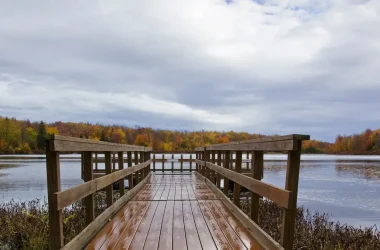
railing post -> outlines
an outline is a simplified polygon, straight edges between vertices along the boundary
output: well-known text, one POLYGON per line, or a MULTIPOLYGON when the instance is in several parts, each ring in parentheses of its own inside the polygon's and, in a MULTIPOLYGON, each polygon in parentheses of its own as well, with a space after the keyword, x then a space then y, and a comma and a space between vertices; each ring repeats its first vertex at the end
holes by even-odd
MULTIPOLYGON (((146 161, 150 160, 151 154, 150 156, 150 152, 145 152, 145 161, 146 161)), ((146 168, 146 172, 145 177, 148 175, 151 170, 150 168, 150 164, 148 164, 146 168)))
MULTIPOLYGON (((252 170, 253 178, 257 180, 261 180, 262 179, 263 167, 264 162, 263 161, 263 151, 256 151, 252 152, 251 166, 252 170)), ((253 192, 251 192, 251 218, 254 222, 258 223, 259 205, 260 196, 257 194, 253 192)))
POLYGON ((190 153, 190 165, 189 163, 190 172, 192 172, 192 153, 190 153))
MULTIPOLYGON (((93 178, 93 162, 92 153, 90 152, 83 152, 83 162, 84 172, 83 176, 85 182, 91 181, 93 178)), ((94 206, 94 194, 91 194, 84 198, 84 202, 86 219, 86 225, 88 225, 95 219, 94 206)))
POLYGON ((164 165, 165 161, 164 163, 165 158, 163 153, 162 155, 162 172, 164 172, 164 165))
POLYGON ((153 171, 154 173, 156 168, 155 167, 156 164, 155 159, 155 155, 153 152, 153 171))
POLYGON ((84 155, 83 157, 83 152, 80 153, 81 157, 81 179, 84 180, 84 170, 83 161, 84 163, 83 159, 84 155))
POLYGON ((95 169, 98 170, 98 153, 95 153, 95 169))
MULTIPOLYGON (((119 170, 125 169, 124 168, 124 157, 123 152, 118 152, 118 166, 119 170)), ((125 193, 125 183, 124 178, 123 178, 119 180, 119 187, 120 197, 122 197, 125 193)))
MULTIPOLYGON (((221 156, 222 158, 222 153, 219 149, 217 152, 217 165, 221 166, 222 165, 222 161, 221 156)), ((219 189, 220 189, 221 178, 220 174, 215 172, 216 174, 216 184, 219 189)))
MULTIPOLYGON (((226 150, 228 151, 225 151, 224 162, 224 167, 228 169, 229 169, 230 163, 230 151, 226 150)), ((223 191, 226 196, 228 196, 229 184, 229 179, 225 177, 224 178, 224 186, 223 191)))
POLYGON ((204 155, 205 167, 205 177, 210 180, 211 180, 210 175, 210 170, 207 166, 207 162, 209 162, 210 158, 210 151, 207 151, 205 147, 204 155))
MULTIPOLYGON (((111 154, 110 152, 105 152, 105 169, 106 175, 111 174, 112 172, 111 154)), ((113 186, 112 184, 106 187, 106 202, 108 207, 110 207, 113 203, 113 186)))
MULTIPOLYGON (((128 186, 129 190, 131 190, 134 186, 133 174, 132 174, 129 176, 128 183, 129 181, 128 186)), ((128 151, 127 154, 128 167, 132 167, 132 152, 128 151)))
MULTIPOLYGON (((246 168, 248 171, 249 167, 249 161, 247 161, 246 164, 246 168)), ((249 152, 246 152, 246 159, 249 160, 249 152)), ((252 156, 253 158, 253 155, 252 156)))
POLYGON ((183 172, 183 154, 181 154, 180 161, 181 161, 180 164, 180 172, 183 172))
POLYGON ((172 154, 171 160, 172 158, 171 167, 171 171, 174 172, 174 154, 172 154))
POLYGON ((297 212, 297 199, 298 189, 299 175, 300 161, 302 142, 301 140, 296 140, 297 144, 297 150, 289 151, 288 154, 287 164, 286 179, 285 189, 291 191, 292 195, 290 201, 290 209, 284 209, 283 214, 282 221, 281 240, 281 244, 285 250, 291 250, 293 245, 296 214, 297 212))
MULTIPOLYGON (((235 205, 240 208, 240 185, 235 182, 234 183, 233 200, 235 205)), ((235 169, 235 172, 240 173, 241 173, 242 161, 242 151, 236 151, 235 169)))
POLYGON ((46 155, 47 177, 48 201, 49 217, 50 237, 49 235, 50 243, 50 248, 53 250, 59 249, 64 246, 63 235, 63 231, 62 210, 57 210, 57 204, 54 198, 54 193, 61 191, 60 178, 60 170, 59 153, 49 150, 52 142, 48 141, 46 145, 46 155))
POLYGON ((115 153, 112 153, 112 168, 114 172, 116 169, 116 160, 115 153))
MULTIPOLYGON (((141 173, 141 177, 140 181, 144 179, 146 175, 146 168, 144 168, 139 171, 141 173)), ((145 161, 145 152, 141 152, 140 150, 140 163, 146 162, 145 161)))
MULTIPOLYGON (((210 169, 210 178, 213 184, 215 185, 216 183, 216 172, 210 169)), ((215 154, 216 156, 215 152, 216 154, 215 150, 210 151, 211 153, 211 161, 214 165, 216 163, 215 154)))
MULTIPOLYGON (((139 160, 138 157, 139 159, 138 153, 137 151, 134 151, 134 163, 136 166, 139 162, 139 160)), ((138 184, 140 181, 140 171, 136 171, 138 172, 135 172, 135 178, 136 180, 134 184, 138 184)))
MULTIPOLYGON (((200 166, 201 168, 201 175, 205 177, 206 177, 206 167, 204 166, 200 166)), ((206 162, 205 159, 206 155, 205 151, 202 151, 201 154, 201 159, 204 163, 205 166, 206 162)))

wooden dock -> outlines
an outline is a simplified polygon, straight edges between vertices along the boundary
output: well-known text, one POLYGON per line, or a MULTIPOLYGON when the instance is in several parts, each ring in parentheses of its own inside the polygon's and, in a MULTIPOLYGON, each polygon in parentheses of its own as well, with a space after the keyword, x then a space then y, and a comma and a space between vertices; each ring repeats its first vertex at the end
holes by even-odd
POLYGON ((166 175, 152 174, 148 182, 111 220, 92 240, 86 249, 182 249, 205 249, 210 250, 215 249, 259 249, 258 245, 253 238, 239 221, 233 215, 213 191, 207 186, 205 182, 193 174, 181 175, 166 175))
POLYGON ((152 159, 151 148, 95 141, 56 135, 48 141, 46 154, 49 212, 50 246, 51 250, 62 249, 70 250, 83 249, 230 249, 242 249, 289 250, 293 247, 297 199, 299 172, 302 141, 311 138, 306 135, 293 135, 261 138, 263 139, 211 145, 195 149, 195 159, 189 159, 190 164, 196 165, 186 171, 181 164, 187 161, 181 157, 180 169, 174 172, 173 167, 157 169, 152 159), (259 200, 264 197, 282 207, 281 239, 278 243, 258 225, 259 213, 259 200), (60 178, 60 152, 72 152, 81 153, 82 176, 85 183, 61 191, 60 178), (286 153, 288 157, 284 189, 261 181, 264 169, 264 151, 286 153), (79 200, 83 200, 87 227, 68 243, 64 244, 62 209, 79 200), (107 209, 96 217, 94 211, 94 193, 105 190, 107 209), (245 214, 240 208, 241 191, 242 187, 251 192, 249 215, 245 214), (97 168, 94 163, 94 158, 99 153, 104 154, 105 169, 103 175, 96 178, 94 172, 97 168), (243 174, 243 154, 252 156, 250 163, 245 163, 251 174, 243 174), (113 183, 119 183, 120 198, 114 203, 113 183), (129 190, 125 192, 124 183, 127 178, 129 183, 129 190), (232 192, 232 198, 226 195, 232 192), (220 185, 223 179, 224 186, 220 185))

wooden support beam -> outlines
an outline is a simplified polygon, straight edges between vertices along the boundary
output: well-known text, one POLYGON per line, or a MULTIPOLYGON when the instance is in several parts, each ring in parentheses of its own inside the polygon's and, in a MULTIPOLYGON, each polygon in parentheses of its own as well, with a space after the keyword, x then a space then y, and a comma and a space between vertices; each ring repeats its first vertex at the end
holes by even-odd
MULTIPOLYGON (((234 181, 234 185, 233 200, 235 205, 240 208, 241 207, 240 202, 240 192, 241 188, 239 184, 235 182, 234 181)), ((236 151, 236 155, 235 172, 237 173, 241 173, 242 161, 242 151, 236 151)))
MULTIPOLYGON (((86 182, 91 181, 93 178, 93 164, 92 153, 90 152, 84 152, 83 155, 84 178, 85 183, 86 182)), ((86 225, 88 225, 93 221, 95 217, 94 208, 94 194, 91 194, 84 198, 84 202, 86 219, 86 225)))
POLYGON ((162 172, 164 172, 164 162, 165 158, 164 154, 162 154, 162 172))
POLYGON ((192 153, 190 153, 190 161, 189 166, 191 173, 192 171, 192 153))
MULTIPOLYGON (((134 163, 136 166, 139 162, 139 160, 138 157, 139 159, 138 152, 139 151, 135 151, 134 154, 134 163)), ((136 181, 135 185, 139 183, 140 181, 140 176, 139 172, 136 172, 135 175, 135 183, 136 181)))
MULTIPOLYGON (((249 152, 246 152, 246 159, 248 160, 249 159, 249 152)), ((249 161, 248 161, 246 163, 246 169, 249 169, 249 161)))
MULTIPOLYGON (((224 157, 224 168, 229 169, 230 165, 230 151, 224 151, 225 156, 224 157)), ((224 186, 223 191, 226 196, 228 196, 229 184, 229 180, 228 178, 224 176, 224 186)))
MULTIPOLYGON (((217 153, 217 165, 221 166, 222 164, 222 151, 218 150, 217 153)), ((216 177, 216 185, 219 189, 220 188, 221 178, 220 174, 216 172, 215 171, 216 177)))
POLYGON ((156 168, 155 165, 156 165, 155 162, 156 164, 155 159, 155 154, 153 154, 153 171, 154 173, 156 168))
MULTIPOLYGON (((133 175, 132 173, 129 177, 128 182, 128 190, 131 190, 134 186, 134 180, 133 175)), ((131 167, 132 167, 132 152, 127 152, 127 160, 128 168, 131 167)))
POLYGON ((300 160, 301 152, 302 142, 300 139, 297 146, 298 150, 294 151, 289 151, 288 154, 287 167, 286 178, 285 189, 291 191, 293 195, 291 196, 290 203, 290 209, 284 209, 283 214, 282 220, 281 239, 281 244, 285 250, 291 250, 293 245, 294 238, 295 222, 297 210, 297 200, 299 177, 300 160))
POLYGON ((49 237, 50 245, 50 249, 54 250, 61 249, 64 244, 63 231, 62 210, 57 210, 57 204, 54 200, 54 193, 61 191, 60 176, 60 170, 59 153, 50 150, 51 148, 51 141, 49 141, 46 146, 46 151, 47 183, 49 208, 49 223, 50 233, 49 237))
MULTIPOLYGON (((124 168, 124 157, 123 152, 118 152, 118 168, 119 170, 123 170, 124 168)), ((125 193, 125 183, 124 178, 123 178, 119 180, 119 187, 120 197, 124 195, 125 193)))
MULTIPOLYGON (((252 153, 252 162, 251 166, 252 170, 253 178, 260 181, 262 179, 264 163, 263 156, 263 151, 255 151, 253 152, 252 153)), ((256 223, 258 223, 259 205, 259 201, 260 197, 257 193, 251 192, 251 214, 250 216, 252 220, 256 223)))
POLYGON ((98 153, 95 153, 95 169, 98 170, 98 153))
POLYGON ((210 173, 211 172, 209 168, 206 167, 207 166, 207 162, 211 161, 210 160, 210 151, 206 151, 206 149, 204 152, 205 156, 204 154, 205 159, 204 157, 205 164, 205 177, 210 180, 211 180, 210 173))
POLYGON ((174 154, 172 154, 171 160, 172 158, 171 167, 172 173, 174 169, 174 160, 173 162, 174 158, 174 154))
MULTIPOLYGON (((106 187, 106 199, 107 207, 110 207, 113 203, 113 187, 112 183, 106 187)), ((106 175, 111 174, 112 172, 111 155, 111 153, 109 152, 105 152, 105 165, 106 175)))
POLYGON ((112 153, 112 168, 114 172, 116 169, 116 164, 115 153, 112 153))
MULTIPOLYGON (((216 180, 216 172, 212 170, 210 170, 210 178, 212 179, 210 179, 214 184, 215 186, 216 180)), ((214 165, 216 162, 216 157, 215 159, 216 153, 215 155, 216 151, 213 150, 209 152, 211 152, 211 161, 214 165)))
POLYGON ((180 164, 180 169, 182 173, 183 170, 183 154, 181 154, 180 159, 181 159, 180 164))
MULTIPOLYGON (((140 156, 139 163, 143 163, 145 160, 145 152, 140 152, 140 156)), ((146 169, 141 169, 143 170, 140 170, 141 177, 140 177, 141 179, 140 180, 144 179, 146 175, 146 169)))
POLYGON ((205 165, 201 166, 201 172, 202 176, 206 177, 206 151, 202 151, 204 152, 201 152, 201 160, 202 160, 204 164, 205 165))

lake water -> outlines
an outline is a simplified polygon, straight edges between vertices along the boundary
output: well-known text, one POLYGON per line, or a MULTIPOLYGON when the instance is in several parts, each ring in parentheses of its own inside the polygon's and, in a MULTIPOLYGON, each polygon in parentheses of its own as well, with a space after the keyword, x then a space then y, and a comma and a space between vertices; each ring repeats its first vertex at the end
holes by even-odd
MULTIPOLYGON (((367 226, 380 225, 380 179, 372 176, 362 171, 357 171, 357 169, 369 168, 376 171, 380 171, 380 156, 309 155, 305 154, 302 157, 300 175, 298 201, 298 206, 304 206, 312 211, 324 212, 330 214, 332 219, 355 226, 367 226)), ((0 163, 0 203, 13 199, 23 201, 38 198, 43 199, 47 197, 46 184, 46 163, 42 156, 27 156, 28 158, 15 159, 10 156, 1 156, 0 163)), ((268 154, 264 156, 265 162, 264 181, 283 188, 285 184, 286 155, 268 154)), ((83 182, 80 178, 80 162, 78 156, 64 155, 61 161, 61 184, 63 190, 83 182)), ((171 168, 171 163, 166 163, 164 168, 171 168)), ((174 163, 174 168, 179 169, 179 163, 174 163)), ((157 168, 162 167, 161 163, 156 163, 157 168)), ((184 163, 184 168, 188 168, 188 163, 184 163)), ((103 168, 105 164, 99 164, 99 168, 103 168)), ((159 154, 156 158, 162 158, 159 154)))

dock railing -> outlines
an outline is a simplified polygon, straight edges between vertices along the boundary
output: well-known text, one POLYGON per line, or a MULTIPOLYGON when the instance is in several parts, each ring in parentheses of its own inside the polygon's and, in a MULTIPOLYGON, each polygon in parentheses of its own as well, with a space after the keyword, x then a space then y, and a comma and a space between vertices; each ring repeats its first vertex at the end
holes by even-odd
POLYGON ((107 222, 109 218, 119 210, 121 206, 129 200, 145 183, 150 175, 150 167, 151 161, 150 156, 151 148, 136 146, 103 142, 91 140, 54 135, 53 138, 47 141, 46 153, 48 195, 49 210, 50 248, 54 250, 63 248, 68 249, 81 249, 107 222), (78 235, 65 246, 64 244, 62 209, 83 198, 85 209, 87 227, 78 235), (67 153, 69 152, 82 153, 82 166, 84 183, 62 191, 60 181, 60 153, 67 153), (95 219, 94 209, 94 193, 102 189, 106 189, 106 197, 107 209, 95 219), (93 163, 94 153, 100 153, 104 154, 105 168, 105 175, 93 180, 93 163), (113 182, 119 182, 120 198, 113 204, 113 182), (111 154, 117 153, 118 169, 113 171, 111 154), (127 176, 129 179, 129 191, 125 195, 124 180, 127 176), (127 152, 127 159, 128 167, 124 169, 124 153, 127 152), (134 153, 134 166, 132 160, 132 153, 134 153), (132 182, 137 179, 136 183, 132 182))
POLYGON ((229 203, 229 208, 245 225, 251 232, 263 249, 283 249, 288 250, 292 249, 294 237, 294 232, 297 209, 297 198, 302 140, 309 140, 311 136, 305 135, 289 135, 287 136, 267 137, 260 139, 211 145, 204 147, 199 147, 195 149, 196 153, 196 170, 198 174, 202 176, 209 185, 228 206, 229 203), (283 210, 280 245, 276 242, 262 229, 258 226, 259 210, 259 201, 260 197, 264 197, 279 205, 283 210), (264 152, 284 152, 288 154, 287 162, 285 188, 280 188, 275 186, 261 181, 264 169, 264 152), (241 186, 251 191, 250 220, 240 209, 240 202, 241 186), (252 152, 252 177, 242 174, 242 158, 243 152, 252 152), (233 182, 233 204, 227 197, 229 186, 229 182, 233 182), (223 193, 220 189, 221 187, 221 179, 224 179, 223 193), (231 161, 235 154, 234 165, 231 161))

